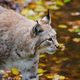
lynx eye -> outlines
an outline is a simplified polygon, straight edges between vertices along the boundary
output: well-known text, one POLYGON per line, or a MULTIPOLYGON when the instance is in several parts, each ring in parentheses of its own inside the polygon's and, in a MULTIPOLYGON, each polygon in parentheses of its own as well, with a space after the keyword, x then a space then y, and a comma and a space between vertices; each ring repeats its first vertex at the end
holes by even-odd
POLYGON ((50 41, 52 41, 52 38, 47 39, 50 41))

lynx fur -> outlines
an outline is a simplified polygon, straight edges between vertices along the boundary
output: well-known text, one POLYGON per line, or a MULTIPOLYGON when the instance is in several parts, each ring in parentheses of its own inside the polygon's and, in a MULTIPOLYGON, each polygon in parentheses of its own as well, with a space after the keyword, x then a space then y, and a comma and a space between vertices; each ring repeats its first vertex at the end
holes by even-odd
POLYGON ((45 16, 45 17, 40 20, 36 21, 34 21, 27 19, 26 18, 11 10, 8 10, 0 6, 0 69, 11 69, 13 67, 18 68, 21 72, 23 76, 23 80, 33 80, 31 79, 39 80, 38 77, 37 71, 38 67, 39 55, 41 53, 45 53, 43 52, 51 54, 52 53, 57 50, 58 43, 56 39, 56 33, 54 29, 52 29, 51 25, 50 27, 51 19, 50 21, 50 16, 49 14, 45 16))

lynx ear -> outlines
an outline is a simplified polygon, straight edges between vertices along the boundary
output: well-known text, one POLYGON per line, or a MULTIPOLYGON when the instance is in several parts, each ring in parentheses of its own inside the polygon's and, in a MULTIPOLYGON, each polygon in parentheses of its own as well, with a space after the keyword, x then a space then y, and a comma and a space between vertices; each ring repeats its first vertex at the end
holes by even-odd
POLYGON ((43 32, 42 28, 41 28, 39 23, 37 22, 39 21, 35 21, 38 23, 33 27, 32 32, 34 36, 35 36, 42 32, 43 32))
POLYGON ((43 21, 46 23, 51 24, 51 17, 49 13, 49 9, 46 16, 42 18, 42 22, 43 21))

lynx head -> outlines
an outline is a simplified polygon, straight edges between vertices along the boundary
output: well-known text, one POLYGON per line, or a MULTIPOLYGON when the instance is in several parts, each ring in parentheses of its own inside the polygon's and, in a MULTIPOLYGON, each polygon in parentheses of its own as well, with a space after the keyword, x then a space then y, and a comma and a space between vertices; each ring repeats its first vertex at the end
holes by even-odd
POLYGON ((35 46, 35 48, 36 52, 40 53, 44 53, 45 52, 51 54, 55 51, 56 51, 56 50, 59 45, 56 38, 56 31, 52 28, 50 24, 51 24, 51 19, 49 14, 49 12, 48 10, 48 14, 40 20, 37 21, 35 26, 33 27, 32 31, 36 39, 37 36, 38 40, 35 46))

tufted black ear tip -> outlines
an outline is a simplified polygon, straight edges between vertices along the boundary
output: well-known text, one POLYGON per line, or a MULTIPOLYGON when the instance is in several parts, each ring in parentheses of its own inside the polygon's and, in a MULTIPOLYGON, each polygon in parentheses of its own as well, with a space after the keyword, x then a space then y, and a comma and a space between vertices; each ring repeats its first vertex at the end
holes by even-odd
POLYGON ((47 17, 49 21, 50 18, 50 10, 48 8, 47 13, 47 17))
POLYGON ((39 24, 38 21, 39 20, 36 20, 37 24, 39 24))
POLYGON ((46 16, 42 18, 43 21, 49 24, 51 24, 51 19, 50 10, 48 8, 46 16))
POLYGON ((50 21, 50 10, 48 8, 47 13, 47 15, 46 16, 49 21, 50 21))
POLYGON ((43 32, 43 31, 40 24, 39 23, 37 19, 36 21, 37 23, 35 25, 32 29, 32 35, 35 36, 42 32, 43 32))
POLYGON ((38 20, 35 21, 38 23, 38 20))
POLYGON ((38 21, 38 20, 35 21, 37 22, 36 26, 40 26, 39 22, 38 21))

